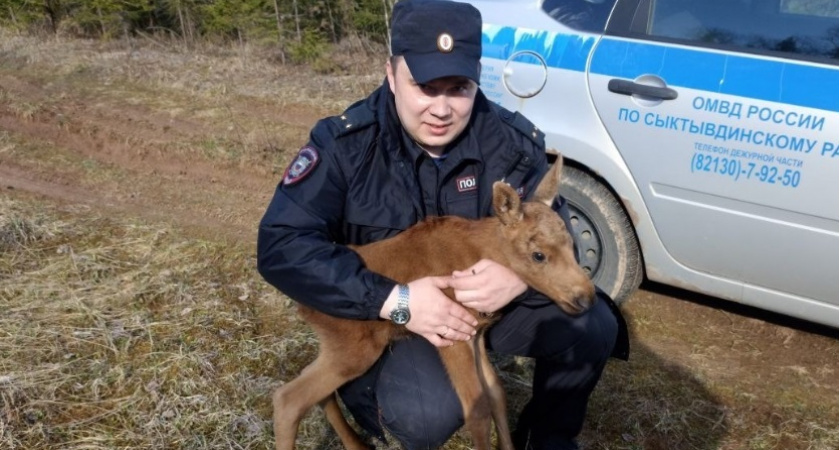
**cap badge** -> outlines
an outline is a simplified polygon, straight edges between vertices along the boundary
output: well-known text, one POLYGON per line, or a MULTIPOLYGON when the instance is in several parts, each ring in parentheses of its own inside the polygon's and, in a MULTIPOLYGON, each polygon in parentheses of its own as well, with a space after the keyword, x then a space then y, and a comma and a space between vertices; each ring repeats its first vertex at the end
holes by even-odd
POLYGON ((448 53, 452 51, 454 47, 454 40, 449 33, 444 32, 439 35, 437 39, 437 46, 439 50, 444 53, 448 53))

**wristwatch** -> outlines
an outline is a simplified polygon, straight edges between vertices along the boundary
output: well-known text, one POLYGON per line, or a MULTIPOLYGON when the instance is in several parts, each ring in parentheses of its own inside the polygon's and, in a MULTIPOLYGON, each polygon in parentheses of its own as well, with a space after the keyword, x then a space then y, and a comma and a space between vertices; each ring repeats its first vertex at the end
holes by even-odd
POLYGON ((410 311, 408 307, 409 295, 409 287, 404 284, 398 284, 398 298, 397 305, 390 311, 389 316, 393 323, 400 325, 404 325, 408 323, 411 317, 410 311))

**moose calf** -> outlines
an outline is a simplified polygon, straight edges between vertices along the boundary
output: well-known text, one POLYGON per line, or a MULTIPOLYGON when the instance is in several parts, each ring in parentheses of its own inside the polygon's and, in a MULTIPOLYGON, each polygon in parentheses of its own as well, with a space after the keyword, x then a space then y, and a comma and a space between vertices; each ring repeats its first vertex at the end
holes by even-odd
MULTIPOLYGON (((594 302, 594 286, 576 262, 571 237, 562 220, 550 207, 559 186, 562 162, 559 157, 552 169, 540 183, 533 202, 522 202, 514 189, 500 181, 493 184, 493 205, 496 216, 478 220, 469 220, 452 216, 428 218, 393 238, 354 248, 369 269, 403 284, 427 276, 446 276, 470 266, 482 259, 491 259, 510 268, 531 287, 544 294, 569 313, 580 313, 594 302)), ((276 389, 273 394, 274 428, 277 450, 293 450, 299 421, 316 402, 323 407, 328 420, 347 449, 360 450, 369 448, 346 422, 337 403, 334 391, 346 382, 361 375, 375 363, 391 341, 409 333, 405 328, 386 321, 362 321, 337 318, 299 304, 299 313, 313 328, 320 342, 319 355, 297 378, 276 389)), ((507 421, 504 389, 486 354, 483 331, 494 319, 472 311, 479 321, 476 338, 438 350, 462 405, 467 429, 477 450, 489 450, 491 446, 491 416, 496 425, 499 447, 505 450, 513 450, 507 421)))

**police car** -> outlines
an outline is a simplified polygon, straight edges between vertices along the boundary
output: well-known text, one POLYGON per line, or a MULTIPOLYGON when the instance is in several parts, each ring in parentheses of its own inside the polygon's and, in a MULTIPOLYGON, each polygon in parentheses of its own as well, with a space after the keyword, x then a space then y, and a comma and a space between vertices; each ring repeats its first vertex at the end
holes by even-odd
POLYGON ((484 19, 481 88, 491 100, 525 115, 546 133, 547 151, 564 155, 564 193, 570 204, 582 263, 600 287, 620 301, 630 296, 644 278, 832 326, 838 327, 838 96, 838 2, 834 0, 468 0, 480 10, 484 19))

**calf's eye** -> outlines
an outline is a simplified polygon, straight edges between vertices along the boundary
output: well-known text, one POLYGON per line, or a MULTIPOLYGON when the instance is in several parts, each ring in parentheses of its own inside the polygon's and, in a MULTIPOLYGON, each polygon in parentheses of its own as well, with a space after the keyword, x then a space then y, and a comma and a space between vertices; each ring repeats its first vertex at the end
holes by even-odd
POLYGON ((545 262, 546 258, 545 254, 541 252, 533 252, 532 255, 533 260, 538 263, 542 263, 545 262))

